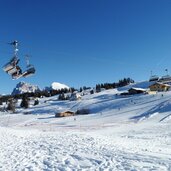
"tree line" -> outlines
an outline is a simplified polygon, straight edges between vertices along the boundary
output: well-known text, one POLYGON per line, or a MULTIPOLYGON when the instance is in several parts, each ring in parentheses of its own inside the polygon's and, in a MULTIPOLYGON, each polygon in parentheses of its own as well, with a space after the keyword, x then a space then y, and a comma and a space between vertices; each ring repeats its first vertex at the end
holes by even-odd
POLYGON ((131 84, 129 83, 134 83, 134 80, 128 77, 129 78, 124 78, 118 81, 119 82, 110 83, 106 83, 96 84, 96 91, 99 92, 102 90, 100 89, 107 89, 105 90, 110 89, 112 89, 121 87, 131 84))
MULTIPOLYGON (((28 106, 29 98, 31 98, 35 99, 35 105, 37 105, 39 103, 37 99, 38 98, 56 96, 54 95, 59 95, 58 99, 61 100, 68 100, 69 98, 69 96, 65 96, 66 93, 71 93, 71 94, 76 91, 78 92, 82 92, 88 89, 91 89, 91 87, 82 86, 84 87, 80 87, 80 90, 76 89, 73 87, 69 89, 66 88, 58 90, 48 89, 40 91, 42 90, 40 90, 36 92, 19 94, 13 95, 5 95, 0 97, 0 104, 1 106, 3 102, 5 102, 9 104, 8 106, 9 110, 11 108, 13 108, 13 104, 14 104, 16 100, 21 99, 22 99, 22 101, 20 107, 22 107, 27 108, 28 106)), ((130 78, 123 78, 117 82, 111 83, 106 83, 96 84, 96 92, 100 92, 102 88, 103 89, 111 89, 125 86, 131 84, 129 83, 134 83, 134 80, 130 78)), ((94 92, 94 90, 90 90, 92 91, 89 93, 93 94, 94 92)))

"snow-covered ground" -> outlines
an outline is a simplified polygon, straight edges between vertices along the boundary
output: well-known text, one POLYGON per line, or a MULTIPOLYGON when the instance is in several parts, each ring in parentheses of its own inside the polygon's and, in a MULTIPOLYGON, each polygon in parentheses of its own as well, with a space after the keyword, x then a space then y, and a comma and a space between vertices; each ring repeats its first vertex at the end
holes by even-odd
MULTIPOLYGON (((81 100, 77 101, 58 101, 56 96, 40 100, 40 104, 25 110, 18 110, 17 114, 0 113, 0 170, 4 171, 33 170, 42 170, 46 171, 57 170, 65 171, 76 170, 85 170, 89 171, 100 170, 129 170, 136 171, 143 170, 145 171, 152 170, 166 171, 171 170, 171 92, 159 93, 155 95, 137 95, 124 97, 117 95, 120 91, 115 89, 89 95, 83 96, 81 100), (87 115, 72 116, 65 118, 55 118, 55 113, 68 110, 75 111, 79 109, 89 109, 91 114, 87 115)), ((126 87, 120 90, 125 91, 126 87)), ((142 88, 145 88, 142 82, 142 88)))

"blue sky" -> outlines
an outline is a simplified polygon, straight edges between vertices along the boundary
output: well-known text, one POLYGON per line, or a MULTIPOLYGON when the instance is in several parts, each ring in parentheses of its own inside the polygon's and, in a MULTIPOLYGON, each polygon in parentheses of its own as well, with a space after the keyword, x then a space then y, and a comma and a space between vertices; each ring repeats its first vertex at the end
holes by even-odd
POLYGON ((20 43, 20 48, 19 55, 24 71, 24 54, 31 54, 30 62, 34 64, 37 70, 36 75, 27 79, 11 80, 9 76, 1 70, 0 75, 1 82, 0 93, 10 93, 18 82, 23 81, 38 85, 41 88, 48 86, 53 82, 57 82, 64 83, 70 86, 77 88, 81 86, 95 86, 96 83, 114 82, 124 77, 131 77, 136 81, 147 80, 150 75, 150 71, 161 76, 165 74, 166 67, 171 72, 171 0, 76 0, 50 0, 46 1, 38 0, 0 0, 0 20, 1 24, 0 33, 0 65, 2 66, 11 58, 12 52, 12 48, 5 43, 17 39, 20 43))

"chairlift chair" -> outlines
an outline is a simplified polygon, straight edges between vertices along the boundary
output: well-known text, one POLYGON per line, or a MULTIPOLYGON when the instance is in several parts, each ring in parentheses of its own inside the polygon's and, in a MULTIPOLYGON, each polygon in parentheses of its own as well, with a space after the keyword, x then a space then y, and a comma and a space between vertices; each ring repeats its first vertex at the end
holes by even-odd
POLYGON ((3 66, 3 70, 8 73, 9 71, 15 68, 19 61, 19 59, 15 56, 9 61, 11 62, 9 62, 3 66))
POLYGON ((36 71, 33 65, 30 64, 29 57, 27 54, 26 57, 27 68, 25 72, 23 72, 23 77, 28 77, 33 75, 34 73, 35 75, 35 71, 36 71))
POLYGON ((21 77, 22 77, 22 71, 20 67, 18 66, 16 66, 15 69, 16 69, 14 73, 13 71, 12 75, 11 73, 12 79, 17 79, 21 77))
POLYGON ((16 65, 15 67, 8 71, 7 73, 10 75, 12 75, 17 72, 17 70, 16 65))
POLYGON ((28 77, 33 75, 34 73, 35 75, 35 71, 36 71, 34 67, 34 66, 31 65, 23 74, 23 77, 28 77))

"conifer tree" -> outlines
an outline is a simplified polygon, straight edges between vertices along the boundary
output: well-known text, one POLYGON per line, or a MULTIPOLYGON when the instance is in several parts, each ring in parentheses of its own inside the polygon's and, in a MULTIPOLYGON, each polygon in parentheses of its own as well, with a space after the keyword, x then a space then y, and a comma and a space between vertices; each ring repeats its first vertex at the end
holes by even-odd
POLYGON ((20 106, 24 108, 28 108, 29 106, 29 98, 25 95, 24 94, 20 105, 20 106))

